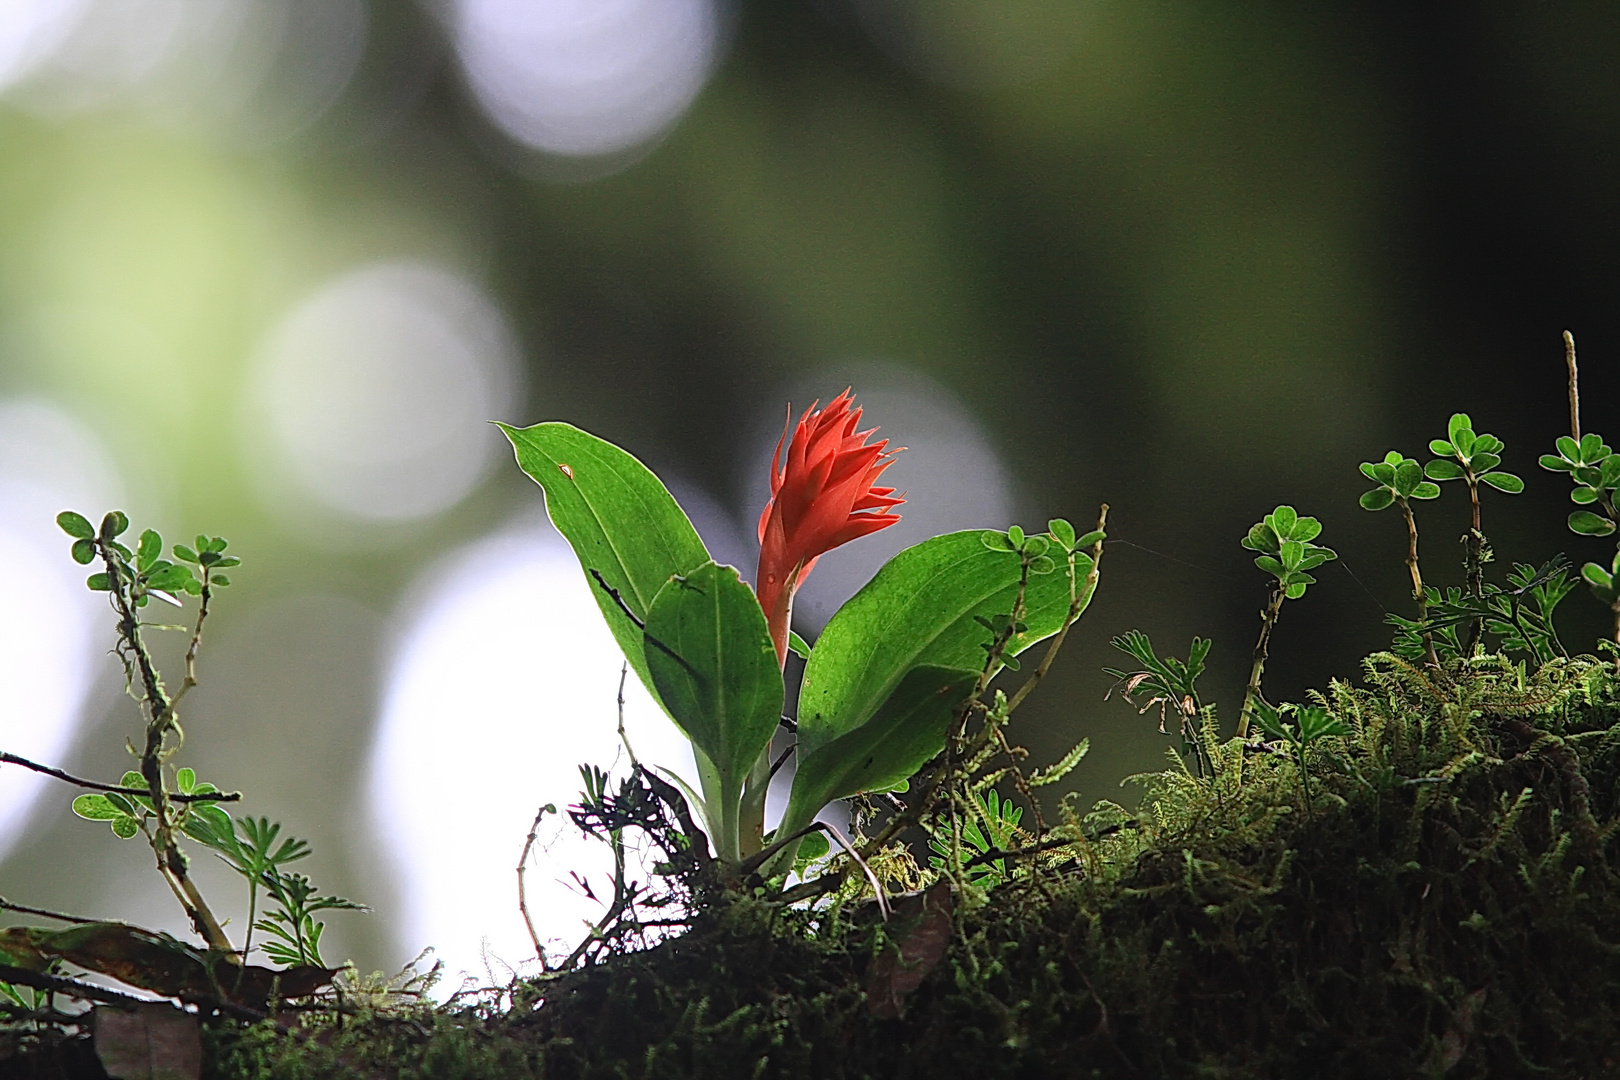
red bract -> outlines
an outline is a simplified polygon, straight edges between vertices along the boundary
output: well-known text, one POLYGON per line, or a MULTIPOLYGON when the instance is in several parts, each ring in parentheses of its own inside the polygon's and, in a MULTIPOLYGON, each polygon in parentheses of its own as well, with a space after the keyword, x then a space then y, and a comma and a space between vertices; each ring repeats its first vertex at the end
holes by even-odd
POLYGON ((884 528, 901 520, 891 509, 904 501, 890 488, 875 485, 900 448, 889 452, 886 439, 866 444, 876 429, 856 431, 861 413, 848 389, 818 412, 816 402, 799 419, 783 462, 783 446, 788 443, 787 427, 772 458, 772 495, 758 523, 761 548, 756 588, 780 662, 785 661, 793 595, 820 555, 835 547, 884 528))

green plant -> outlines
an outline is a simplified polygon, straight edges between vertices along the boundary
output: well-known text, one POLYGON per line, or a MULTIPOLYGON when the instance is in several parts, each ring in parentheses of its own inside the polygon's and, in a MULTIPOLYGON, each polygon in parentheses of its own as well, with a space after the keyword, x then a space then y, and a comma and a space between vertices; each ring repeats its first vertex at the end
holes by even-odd
MULTIPOLYGON (((975 884, 988 889, 1002 883, 1009 877, 1006 855, 1028 836, 1020 826, 1024 811, 1010 799, 1004 799, 993 788, 971 795, 971 812, 961 827, 961 841, 972 853, 959 870, 975 884)), ((930 856, 930 865, 938 871, 947 871, 952 854, 951 839, 937 828, 930 833, 928 843, 934 854, 930 856)))
MULTIPOLYGON (((693 744, 702 792, 690 792, 723 864, 756 867, 768 843, 762 833, 764 791, 772 771, 768 745, 782 720, 782 659, 791 644, 782 613, 795 585, 826 548, 875 530, 899 500, 871 483, 882 464, 882 444, 868 445, 854 427, 858 412, 828 417, 811 409, 800 424, 762 521, 761 579, 771 584, 768 612, 734 568, 714 563, 689 521, 657 477, 626 451, 565 423, 545 423, 522 429, 503 426, 523 470, 544 488, 549 516, 573 547, 630 666, 693 744), (826 429, 838 434, 817 474, 810 465, 826 429)), ((1054 521, 1049 534, 959 532, 931 538, 898 554, 828 622, 806 660, 795 733, 797 766, 785 816, 771 843, 785 849, 835 799, 898 788, 944 748, 967 703, 1031 644, 1062 634, 1084 610, 1096 585, 1096 557, 1082 549, 1101 540, 1101 533, 1078 536, 1066 522, 1054 521)))
POLYGON ((1131 671, 1105 667, 1104 672, 1118 680, 1124 697, 1144 713, 1155 706, 1159 708, 1161 732, 1167 733, 1165 726, 1167 710, 1173 708, 1177 715, 1183 755, 1192 758, 1199 776, 1212 775, 1213 765, 1204 749, 1201 731, 1204 707, 1196 691, 1196 681, 1205 672, 1205 661, 1212 645, 1210 640, 1194 636, 1185 662, 1173 657, 1159 658, 1146 634, 1132 630, 1111 640, 1113 647, 1131 656, 1140 667, 1131 671))
POLYGON ((1284 743, 1294 758, 1303 793, 1307 816, 1313 815, 1309 768, 1305 757, 1306 749, 1323 738, 1348 736, 1350 728, 1341 720, 1332 716, 1327 707, 1311 705, 1304 706, 1285 703, 1274 708, 1263 702, 1258 702, 1255 711, 1256 723, 1265 734, 1284 743))
POLYGON ((1254 705, 1262 700, 1260 696, 1261 679, 1272 635, 1284 601, 1301 599, 1315 579, 1308 572, 1337 557, 1335 551, 1312 543, 1322 530, 1317 518, 1299 516, 1292 506, 1281 505, 1250 529, 1241 542, 1242 546, 1259 553, 1253 563, 1274 578, 1266 606, 1261 610, 1262 628, 1254 650, 1250 676, 1237 729, 1239 739, 1247 736, 1254 705))
MULTIPOLYGON (((1514 474, 1497 471, 1505 444, 1492 435, 1473 431, 1471 418, 1465 413, 1454 413, 1448 423, 1448 438, 1430 441, 1429 450, 1440 457, 1425 466, 1425 475, 1432 480, 1444 482, 1460 479, 1466 482, 1471 504, 1471 526, 1464 538, 1464 560, 1468 591, 1476 598, 1483 595, 1483 566, 1492 559, 1492 553, 1482 528, 1478 486, 1482 483, 1505 493, 1516 494, 1524 490, 1524 481, 1514 474)), ((1484 620, 1476 619, 1471 623, 1465 649, 1471 655, 1478 644, 1484 620)))
MULTIPOLYGON (((1422 469, 1417 461, 1391 450, 1381 462, 1365 462, 1360 464, 1360 472, 1379 486, 1363 494, 1358 501, 1368 511, 1379 511, 1396 504, 1400 507, 1408 535, 1407 564, 1420 624, 1427 622, 1428 593, 1424 585, 1419 566, 1418 549, 1418 532, 1410 500, 1433 500, 1441 494, 1438 485, 1424 479, 1422 469)), ((1429 629, 1419 630, 1425 658, 1432 667, 1439 664, 1429 629)))

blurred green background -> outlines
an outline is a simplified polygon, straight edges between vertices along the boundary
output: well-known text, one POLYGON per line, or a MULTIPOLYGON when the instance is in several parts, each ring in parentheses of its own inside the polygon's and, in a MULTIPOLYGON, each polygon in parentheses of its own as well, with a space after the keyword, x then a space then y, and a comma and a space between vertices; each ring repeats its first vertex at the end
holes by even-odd
MULTIPOLYGON (((1417 457, 1457 409, 1506 441, 1505 467, 1530 481, 1524 496, 1487 498, 1486 524, 1501 561, 1602 557, 1606 546, 1565 532, 1566 484, 1534 463, 1567 428, 1560 331, 1580 341, 1587 426, 1606 431, 1616 394, 1620 9, 1609 3, 1146 4, 1099 0, 444 0, 443 4, 349 0, 15 0, 0 4, 0 539, 17 583, 0 634, 9 705, 0 736, 79 772, 116 777, 137 722, 108 658, 105 613, 46 584, 77 573, 48 524, 62 500, 110 500, 182 540, 201 530, 227 535, 245 562, 210 631, 185 759, 317 844, 316 879, 380 910, 334 927, 331 954, 395 966, 415 950, 391 913, 407 887, 372 836, 364 776, 410 624, 445 555, 533 518, 540 500, 481 421, 566 419, 623 444, 700 504, 711 545, 752 572, 751 535, 781 408, 854 385, 887 435, 912 447, 892 472, 919 528, 1091 521, 1101 500, 1112 506, 1102 588, 1051 679, 1019 714, 1019 736, 1041 761, 1088 735, 1093 751, 1074 778, 1087 800, 1117 796, 1121 776, 1160 765, 1168 739, 1108 692, 1109 638, 1135 626, 1182 656, 1192 634, 1214 637, 1207 695, 1234 719, 1266 583, 1236 541, 1279 501, 1320 517, 1341 558, 1282 620, 1265 683, 1273 700, 1297 699, 1388 641, 1382 609, 1407 611, 1400 521, 1359 510, 1357 465, 1395 447, 1417 457)), ((69 815, 66 788, 42 788, 0 769, 0 896, 179 928, 143 851, 69 815)), ((503 890, 528 821, 492 815, 467 774, 419 795, 451 831, 417 846, 459 880, 457 835, 497 832, 503 890)), ((1467 499, 1452 489, 1422 516, 1427 576, 1454 585, 1467 499)), ((823 561, 806 631, 877 564, 856 545, 823 561)), ((1561 613, 1565 640, 1583 648, 1607 615, 1580 594, 1561 613)), ((440 738, 476 739, 473 719, 447 716, 440 738)), ((571 798, 569 789, 523 792, 525 804, 571 798)), ((506 634, 549 617, 530 610, 506 634)))

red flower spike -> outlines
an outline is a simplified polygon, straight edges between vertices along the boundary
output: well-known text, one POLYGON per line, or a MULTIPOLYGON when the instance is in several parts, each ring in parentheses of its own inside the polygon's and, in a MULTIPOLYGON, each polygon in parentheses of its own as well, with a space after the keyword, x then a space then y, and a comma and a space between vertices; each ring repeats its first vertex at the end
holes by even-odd
POLYGON ((785 663, 793 595, 821 555, 835 547, 890 526, 901 519, 891 509, 905 501, 890 488, 875 485, 900 448, 888 451, 886 439, 868 445, 866 440, 878 430, 856 431, 862 409, 853 406, 853 395, 848 388, 821 411, 814 402, 792 429, 791 407, 771 465, 771 498, 761 515, 759 529, 761 548, 756 588, 780 662, 785 663))

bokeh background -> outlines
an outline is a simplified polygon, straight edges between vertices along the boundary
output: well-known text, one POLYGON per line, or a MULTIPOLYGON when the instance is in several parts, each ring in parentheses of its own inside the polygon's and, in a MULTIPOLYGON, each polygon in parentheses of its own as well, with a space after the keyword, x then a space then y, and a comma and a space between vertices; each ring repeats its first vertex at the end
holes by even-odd
MULTIPOLYGON (((0 651, 0 748, 112 779, 138 726, 108 649, 111 622, 50 518, 120 507, 175 539, 222 532, 245 561, 210 627, 181 760, 316 845, 306 870, 376 913, 333 917, 326 954, 391 969, 433 944, 453 969, 499 976, 526 955, 512 872, 537 805, 574 798, 578 761, 614 762, 618 663, 575 566, 488 421, 569 420, 627 446, 668 480, 719 557, 752 571, 767 462, 784 410, 854 385, 884 434, 909 447, 889 475, 909 493, 903 524, 824 559, 802 597, 798 626, 807 636, 897 548, 948 528, 1092 521, 1100 500, 1112 505, 1102 590, 1050 680, 1019 714, 1019 736, 1042 760, 1089 736, 1093 752, 1073 778, 1085 798, 1121 798, 1120 778, 1159 765, 1170 739, 1108 692, 1109 637, 1136 626, 1179 655, 1194 634, 1214 637, 1208 694, 1234 716, 1265 586, 1236 540, 1279 501, 1320 517, 1341 558, 1282 620, 1266 682, 1272 699, 1297 699, 1387 641, 1383 609, 1406 610, 1400 521, 1360 511, 1357 465, 1395 446, 1415 456, 1458 409, 1507 441, 1506 466, 1531 482, 1517 499, 1487 493, 1486 523, 1502 561, 1603 557, 1605 545, 1565 532, 1566 484, 1533 463, 1567 427, 1560 331, 1579 336, 1588 428, 1614 423, 1620 263, 1620 9, 1609 3, 1148 4, 1110 0, 0 0, 0 651)), ((0 896, 20 902, 184 930, 142 847, 70 815, 71 789, 0 768, 0 896)), ((530 884, 543 934, 564 939, 597 908, 566 875, 601 855, 546 820, 530 884)), ((1466 499, 1453 490, 1422 515, 1429 578, 1454 584, 1466 499)), ((633 685, 626 710, 639 753, 681 767, 680 742, 633 685)), ((1565 638, 1581 647, 1601 633, 1606 613, 1580 594, 1561 613, 1565 638)), ((201 855, 199 873, 239 933, 245 911, 230 877, 201 855)))

